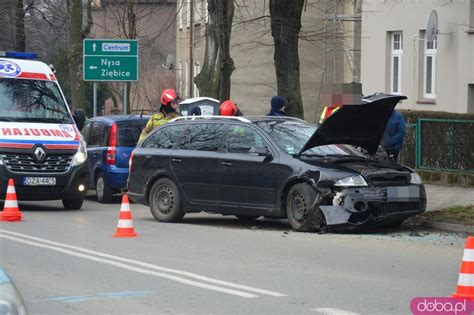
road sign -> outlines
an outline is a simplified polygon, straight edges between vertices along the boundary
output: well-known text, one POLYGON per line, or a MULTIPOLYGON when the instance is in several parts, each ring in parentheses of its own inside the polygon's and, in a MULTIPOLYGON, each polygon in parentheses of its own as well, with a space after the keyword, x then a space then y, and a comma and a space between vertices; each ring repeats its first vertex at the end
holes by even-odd
POLYGON ((84 39, 83 46, 83 79, 86 81, 137 81, 138 77, 138 45, 137 40, 107 39, 84 39))

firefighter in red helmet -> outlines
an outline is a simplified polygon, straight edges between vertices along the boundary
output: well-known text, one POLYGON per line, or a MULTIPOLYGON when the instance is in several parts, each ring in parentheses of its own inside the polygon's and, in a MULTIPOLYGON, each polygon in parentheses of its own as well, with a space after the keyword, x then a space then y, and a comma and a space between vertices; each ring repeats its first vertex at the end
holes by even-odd
POLYGON ((155 128, 165 123, 174 118, 181 116, 177 111, 179 99, 179 97, 174 89, 164 89, 161 95, 160 101, 161 105, 158 113, 152 115, 147 123, 140 136, 139 141, 140 141, 155 128))
POLYGON ((220 106, 219 111, 219 115, 222 116, 243 116, 243 114, 238 108, 236 104, 230 100, 225 100, 220 106))

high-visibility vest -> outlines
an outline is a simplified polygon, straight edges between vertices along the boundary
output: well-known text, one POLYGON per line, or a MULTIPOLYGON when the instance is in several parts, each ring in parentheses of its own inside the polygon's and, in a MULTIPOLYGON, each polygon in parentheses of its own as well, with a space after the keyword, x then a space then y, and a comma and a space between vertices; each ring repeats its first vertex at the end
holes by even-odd
POLYGON ((338 110, 341 106, 339 106, 332 108, 330 106, 326 106, 323 110, 322 114, 321 114, 319 123, 321 124, 325 119, 338 110))

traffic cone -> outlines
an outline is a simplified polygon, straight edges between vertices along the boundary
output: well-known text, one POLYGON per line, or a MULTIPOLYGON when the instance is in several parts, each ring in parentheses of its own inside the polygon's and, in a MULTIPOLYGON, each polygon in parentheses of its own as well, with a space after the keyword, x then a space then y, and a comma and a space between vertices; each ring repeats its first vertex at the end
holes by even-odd
POLYGON ((457 288, 455 292, 452 297, 455 298, 474 300, 474 237, 470 236, 467 239, 462 262, 461 267, 457 288))
POLYGON ((116 232, 113 236, 114 237, 128 238, 129 237, 136 237, 137 235, 133 227, 132 216, 128 196, 127 194, 123 194, 119 218, 118 224, 116 232))
POLYGON ((8 184, 6 195, 4 202, 4 208, 0 215, 0 221, 22 221, 22 215, 19 209, 14 184, 14 180, 10 177, 8 184))

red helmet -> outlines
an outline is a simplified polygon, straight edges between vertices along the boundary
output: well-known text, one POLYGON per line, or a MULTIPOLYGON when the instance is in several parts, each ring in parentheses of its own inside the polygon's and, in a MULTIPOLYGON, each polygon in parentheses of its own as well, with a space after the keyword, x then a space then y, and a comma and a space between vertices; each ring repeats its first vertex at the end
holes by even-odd
POLYGON ((235 103, 234 103, 230 100, 226 100, 220 105, 219 114, 219 115, 224 116, 236 116, 238 112, 238 109, 235 103))
POLYGON ((176 91, 173 89, 166 89, 162 92, 160 100, 161 104, 165 105, 166 106, 172 101, 178 99, 178 97, 176 91))

